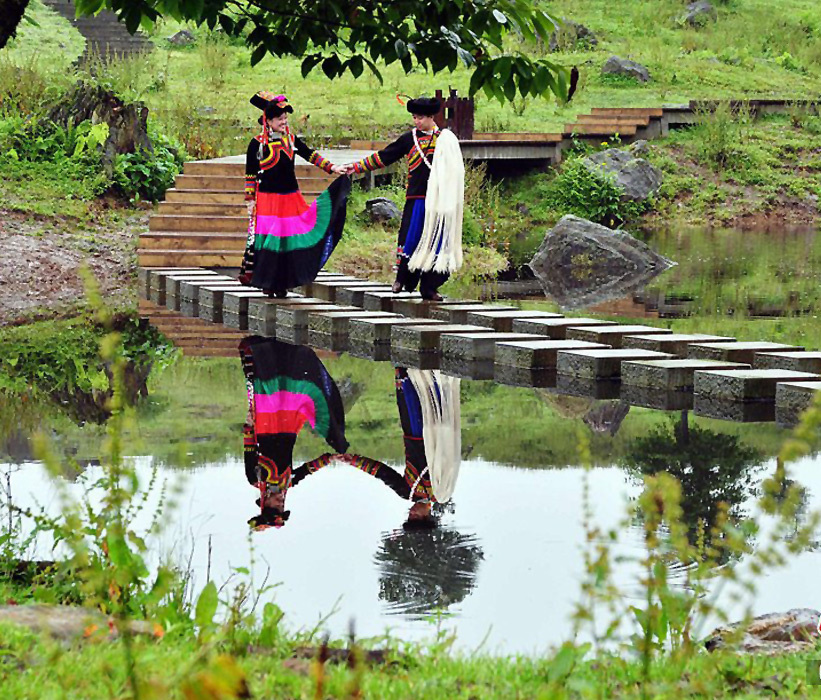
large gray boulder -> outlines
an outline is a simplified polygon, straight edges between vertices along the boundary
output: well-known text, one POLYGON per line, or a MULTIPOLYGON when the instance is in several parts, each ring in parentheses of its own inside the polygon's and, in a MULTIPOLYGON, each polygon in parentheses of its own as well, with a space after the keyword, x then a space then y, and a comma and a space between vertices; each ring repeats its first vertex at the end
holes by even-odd
POLYGON ((650 78, 649 70, 644 66, 631 60, 622 58, 614 55, 606 61, 601 70, 602 74, 608 74, 621 75, 633 78, 642 82, 648 82, 650 78))
POLYGON ((662 171, 637 154, 645 153, 644 142, 637 142, 634 148, 623 149, 611 148, 591 155, 583 159, 582 163, 592 172, 614 177, 616 184, 623 190, 622 200, 643 201, 657 192, 663 181, 662 171))
POLYGON ((366 211, 372 222, 383 223, 398 218, 401 214, 400 210, 397 206, 391 199, 382 197, 366 200, 366 211))
POLYGON ((566 50, 572 50, 578 47, 587 48, 591 48, 597 46, 598 40, 595 34, 587 27, 580 23, 575 22, 571 20, 563 19, 561 26, 554 30, 549 39, 548 47, 551 52, 566 50))
POLYGON ((196 42, 196 38, 193 33, 188 30, 184 29, 167 38, 168 41, 175 46, 187 46, 196 42))
POLYGON ((564 309, 578 309, 626 296, 642 288, 653 278, 675 264, 624 231, 614 230, 575 216, 566 215, 546 235, 540 247, 528 265, 541 284, 546 294, 553 299, 564 309))
POLYGON ((700 27, 705 25, 709 22, 717 20, 717 12, 714 6, 706 0, 699 0, 688 5, 686 13, 679 18, 679 23, 688 25, 694 27, 700 27))

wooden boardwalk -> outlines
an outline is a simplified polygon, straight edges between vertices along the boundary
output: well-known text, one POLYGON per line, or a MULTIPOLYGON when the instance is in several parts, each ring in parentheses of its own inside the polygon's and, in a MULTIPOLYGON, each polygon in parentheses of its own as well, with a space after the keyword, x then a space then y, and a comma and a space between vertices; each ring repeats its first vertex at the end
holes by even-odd
POLYGON ((315 282, 284 299, 271 299, 258 290, 239 285, 231 277, 203 269, 140 269, 140 312, 188 354, 234 356, 240 338, 248 334, 261 334, 330 351, 345 351, 366 358, 422 368, 439 368, 454 375, 593 398, 618 398, 631 404, 663 410, 694 410, 696 414, 735 421, 774 421, 791 425, 821 391, 821 352, 770 342, 754 343, 716 336, 673 334, 669 329, 640 325, 619 325, 605 319, 572 319, 555 313, 530 311, 467 300, 424 301, 416 294, 393 295, 386 286, 339 274, 321 273, 315 282))

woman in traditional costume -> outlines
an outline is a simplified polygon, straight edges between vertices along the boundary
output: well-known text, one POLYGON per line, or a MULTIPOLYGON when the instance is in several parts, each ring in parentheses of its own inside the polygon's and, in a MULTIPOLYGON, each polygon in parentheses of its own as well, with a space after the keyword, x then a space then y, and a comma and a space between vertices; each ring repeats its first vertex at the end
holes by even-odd
POLYGON ((407 101, 407 109, 413 117, 414 127, 383 149, 362 160, 346 166, 348 173, 364 173, 389 166, 404 157, 408 162, 408 179, 405 205, 398 236, 397 273, 392 291, 414 291, 419 284, 423 299, 440 301, 439 288, 462 263, 462 230, 464 187, 464 167, 458 140, 449 129, 439 130, 433 118, 442 108, 437 98, 421 97, 407 101))
POLYGON ((262 133, 252 139, 247 149, 245 195, 249 217, 248 238, 239 279, 241 283, 260 288, 271 296, 285 297, 289 289, 311 282, 328 259, 341 237, 345 222, 347 198, 352 187, 349 177, 338 178, 308 206, 300 191, 295 173, 295 154, 328 173, 344 173, 346 169, 335 166, 309 147, 288 128, 288 115, 294 112, 284 95, 261 92, 251 97, 251 103, 263 110, 262 133))
MULTIPOLYGON (((432 528, 438 524, 432 513, 432 503, 445 503, 451 498, 458 475, 461 457, 460 380, 442 374, 437 370, 422 370, 397 368, 395 372, 396 396, 404 442, 405 466, 403 473, 382 462, 356 454, 340 454, 332 457, 351 465, 378 479, 400 497, 411 502, 404 529, 432 528)), ((330 459, 324 462, 308 463, 294 471, 293 485, 330 463, 330 459)))
MULTIPOLYGON (((249 525, 257 530, 283 526, 291 513, 285 509, 286 494, 293 483, 293 452, 298 434, 307 423, 336 452, 345 452, 348 446, 345 436, 345 420, 344 409, 338 389, 322 363, 311 349, 257 336, 252 336, 241 341, 239 349, 247 384, 248 413, 244 429, 245 474, 250 484, 259 490, 260 514, 249 520, 249 525)), ((327 453, 297 468, 297 472, 315 471, 331 462, 334 456, 327 453)))

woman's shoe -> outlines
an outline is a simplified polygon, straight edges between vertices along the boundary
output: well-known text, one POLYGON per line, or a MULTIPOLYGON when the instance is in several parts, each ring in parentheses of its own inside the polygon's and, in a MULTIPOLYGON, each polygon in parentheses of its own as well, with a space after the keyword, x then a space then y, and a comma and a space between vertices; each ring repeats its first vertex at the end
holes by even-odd
POLYGON ((276 298, 286 298, 288 293, 287 290, 275 290, 274 294, 276 298))
POLYGON ((423 300, 429 301, 442 302, 443 300, 443 296, 437 293, 433 293, 435 294, 427 296, 424 295, 422 296, 423 300))
POLYGON ((402 285, 399 281, 395 281, 392 286, 391 289, 392 293, 397 294, 401 292, 402 290, 402 285))

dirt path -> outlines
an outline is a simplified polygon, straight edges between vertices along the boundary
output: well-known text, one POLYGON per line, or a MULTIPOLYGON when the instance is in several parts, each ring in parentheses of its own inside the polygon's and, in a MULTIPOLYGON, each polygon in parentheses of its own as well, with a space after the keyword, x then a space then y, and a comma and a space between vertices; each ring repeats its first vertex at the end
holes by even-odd
POLYGON ((79 270, 85 263, 95 276, 108 303, 121 306, 135 302, 136 244, 139 230, 147 228, 148 213, 133 214, 107 224, 93 223, 84 224, 52 218, 40 218, 0 209, 0 326, 17 324, 41 317, 69 313, 83 303, 84 290, 79 270))

